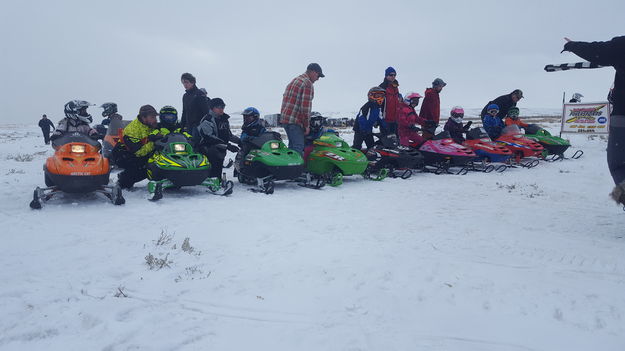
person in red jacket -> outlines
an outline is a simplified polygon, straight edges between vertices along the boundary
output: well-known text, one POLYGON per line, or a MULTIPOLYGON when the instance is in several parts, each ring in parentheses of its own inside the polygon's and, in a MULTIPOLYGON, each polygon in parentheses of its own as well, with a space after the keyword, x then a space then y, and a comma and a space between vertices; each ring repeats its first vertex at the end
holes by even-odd
POLYGON ((399 91, 398 88, 399 84, 396 78, 396 70, 392 67, 388 67, 385 71, 385 79, 379 86, 385 90, 385 101, 384 118, 388 129, 386 132, 390 134, 397 134, 397 121, 400 105, 399 91))
POLYGON ((423 126, 426 120, 418 115, 415 109, 418 105, 421 97, 423 96, 417 93, 409 93, 400 105, 398 122, 399 124, 398 130, 399 134, 400 145, 407 146, 416 146, 421 145, 424 141, 421 135, 418 134, 419 125, 423 126))
POLYGON ((436 78, 432 84, 432 88, 427 88, 425 91, 425 95, 419 115, 426 120, 425 127, 426 127, 423 132, 423 138, 427 140, 433 137, 440 120, 440 99, 439 95, 446 83, 440 78, 436 78))

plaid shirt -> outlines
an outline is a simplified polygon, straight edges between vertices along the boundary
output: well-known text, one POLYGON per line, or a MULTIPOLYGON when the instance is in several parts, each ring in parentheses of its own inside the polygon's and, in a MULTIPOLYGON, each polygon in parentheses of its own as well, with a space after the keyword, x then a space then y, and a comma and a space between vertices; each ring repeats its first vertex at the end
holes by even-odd
POLYGON ((312 102, 314 95, 313 83, 306 73, 305 73, 293 79, 287 86, 283 98, 281 110, 281 118, 280 123, 285 124, 296 124, 302 126, 305 130, 309 125, 309 117, 310 115, 312 102))

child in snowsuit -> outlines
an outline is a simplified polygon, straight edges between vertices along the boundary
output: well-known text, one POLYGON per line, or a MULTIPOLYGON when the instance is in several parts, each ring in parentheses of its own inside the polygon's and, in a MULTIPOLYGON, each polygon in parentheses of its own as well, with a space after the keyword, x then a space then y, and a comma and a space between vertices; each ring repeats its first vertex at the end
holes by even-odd
POLYGON ((192 137, 190 134, 182 130, 182 127, 178 124, 177 111, 174 107, 170 106, 163 106, 159 112, 159 122, 157 126, 148 137, 148 141, 156 141, 161 139, 171 133, 178 133, 182 134, 190 140, 192 137))
POLYGON ((508 112, 506 117, 505 124, 507 126, 515 124, 520 128, 525 128, 529 125, 528 124, 523 122, 519 117, 519 108, 515 107, 511 107, 508 112))
POLYGON ((400 106, 398 119, 399 125, 398 129, 400 145, 405 146, 413 146, 415 147, 421 145, 424 141, 423 137, 418 132, 419 128, 418 125, 425 126, 426 120, 418 115, 415 109, 417 107, 422 96, 417 93, 412 93, 407 95, 403 102, 400 106))
POLYGON ((95 105, 83 100, 72 100, 64 106, 65 117, 58 124, 55 131, 50 138, 54 145, 54 141, 67 133, 77 132, 88 136, 94 139, 98 139, 98 134, 96 130, 90 127, 90 123, 93 121, 92 116, 87 112, 87 108, 95 105))
POLYGON ((499 106, 496 104, 491 104, 487 106, 487 114, 483 116, 483 124, 484 128, 492 140, 495 140, 500 137, 502 130, 505 126, 503 122, 497 115, 499 112, 499 106))
POLYGON ((384 118, 383 109, 384 109, 385 93, 385 89, 378 87, 372 87, 368 93, 368 102, 363 105, 356 118, 353 129, 354 131, 354 138, 352 147, 361 150, 363 141, 364 141, 368 149, 374 146, 373 129, 375 125, 379 125, 381 130, 386 130, 387 128, 384 118))
POLYGON ((455 106, 451 111, 451 115, 445 125, 444 130, 449 132, 450 136, 455 142, 459 144, 463 144, 465 140, 464 134, 468 131, 472 123, 471 121, 464 125, 463 124, 463 120, 464 112, 463 108, 459 106, 455 106))
POLYGON ((309 123, 309 133, 305 137, 305 147, 303 156, 304 160, 306 160, 311 151, 312 153, 314 141, 319 138, 326 133, 335 133, 338 137, 338 132, 332 129, 326 128, 323 126, 325 118, 318 112, 311 112, 309 123))
POLYGON ((240 162, 245 159, 245 156, 253 149, 253 145, 249 142, 254 138, 257 137, 267 132, 260 119, 260 114, 259 110, 253 107, 248 107, 242 112, 243 118, 242 132, 240 138, 240 150, 237 154, 236 158, 236 162, 240 162))

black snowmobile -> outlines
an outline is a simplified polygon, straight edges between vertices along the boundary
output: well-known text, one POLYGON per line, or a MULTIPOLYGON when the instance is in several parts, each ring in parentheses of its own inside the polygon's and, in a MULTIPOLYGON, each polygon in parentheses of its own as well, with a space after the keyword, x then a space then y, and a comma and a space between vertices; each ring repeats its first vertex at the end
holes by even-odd
POLYGON ((411 177, 414 169, 420 170, 424 168, 424 157, 417 149, 401 146, 399 144, 398 137, 394 134, 390 134, 384 135, 376 133, 374 135, 378 139, 373 147, 368 150, 367 157, 371 164, 372 169, 377 170, 385 168, 389 170, 388 177, 407 179, 411 177))

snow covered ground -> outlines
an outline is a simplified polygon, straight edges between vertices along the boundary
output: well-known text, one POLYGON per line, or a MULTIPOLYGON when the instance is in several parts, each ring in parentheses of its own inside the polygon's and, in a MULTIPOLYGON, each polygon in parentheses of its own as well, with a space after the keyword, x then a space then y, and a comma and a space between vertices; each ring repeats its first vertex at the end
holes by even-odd
POLYGON ((625 213, 607 197, 612 184, 605 162, 605 139, 573 136, 572 143, 586 152, 580 160, 541 164, 533 169, 513 169, 501 174, 471 173, 465 176, 418 174, 407 180, 389 179, 379 182, 348 178, 340 188, 306 189, 293 184, 277 184, 275 195, 253 194, 237 183, 232 197, 214 197, 197 188, 168 192, 159 203, 148 202, 144 181, 135 192, 125 192, 126 205, 114 206, 99 195, 65 196, 46 203, 40 212, 28 208, 34 187, 43 185, 42 164, 53 151, 42 142, 39 128, 5 124, 0 127, 1 232, 0 239, 0 350, 504 350, 624 350, 625 346, 625 213), (145 258, 150 255, 161 262, 150 269, 145 258))

